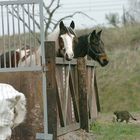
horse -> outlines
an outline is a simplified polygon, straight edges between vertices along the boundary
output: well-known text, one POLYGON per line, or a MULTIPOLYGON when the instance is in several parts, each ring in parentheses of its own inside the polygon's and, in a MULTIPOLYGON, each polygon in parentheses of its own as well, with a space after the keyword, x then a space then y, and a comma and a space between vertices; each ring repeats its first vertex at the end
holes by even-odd
MULTIPOLYGON (((62 20, 59 24, 59 29, 57 29, 53 32, 48 35, 46 39, 48 41, 53 41, 55 42, 56 56, 57 57, 63 57, 65 60, 70 61, 74 58, 74 48, 77 42, 77 36, 74 30, 75 26, 74 20, 73 22, 72 20, 69 27, 68 27, 64 25, 63 21, 62 20)), ((28 65, 28 66, 32 64, 33 65, 40 65, 41 63, 40 57, 41 53, 41 45, 37 50, 32 53, 31 56, 26 59, 26 63, 27 62, 25 65, 25 61, 21 62, 20 60, 19 62, 19 66, 23 66, 28 65), (30 58, 30 57, 32 57, 32 62, 30 58)))
POLYGON ((100 31, 96 33, 96 30, 93 30, 91 33, 84 35, 78 37, 78 43, 75 45, 74 50, 74 57, 76 58, 81 57, 85 57, 87 55, 91 57, 92 59, 96 61, 103 67, 107 65, 109 61, 106 53, 105 53, 103 41, 101 39, 101 34, 102 30, 100 30, 100 31))
MULTIPOLYGON (((68 27, 64 25, 63 21, 62 20, 59 24, 59 30, 55 30, 54 32, 49 34, 47 37, 47 41, 53 41, 55 42, 56 50, 56 56, 58 57, 62 57, 67 60, 70 61, 73 59, 74 55, 74 47, 77 42, 77 37, 75 31, 74 32, 75 25, 74 21, 71 21, 70 26, 68 27)), ((0 67, 3 68, 16 67, 21 66, 40 65, 41 63, 40 57, 41 53, 41 47, 40 47, 36 50, 34 50, 27 45, 26 46, 20 49, 20 48, 16 50, 8 51, 0 55, 0 67)))
POLYGON ((1 93, 0 100, 0 107, 1 105, 0 112, 0 139, 3 140, 10 140, 11 135, 12 133, 12 129, 19 125, 20 124, 25 120, 26 112, 26 99, 23 93, 20 92, 15 89, 15 88, 8 84, 0 83, 0 89, 1 93))
POLYGON ((13 67, 11 68, 18 67, 19 62, 25 61, 25 60, 30 54, 30 47, 27 45, 25 46, 20 49, 19 49, 8 51, 0 55, 0 67, 2 68, 6 68, 13 67))
POLYGON ((59 34, 57 30, 57 32, 54 32, 47 36, 47 41, 55 41, 56 49, 56 56, 59 57, 63 57, 67 60, 70 61, 74 58, 74 49, 75 45, 77 42, 77 36, 74 30, 75 26, 75 25, 74 21, 71 22, 69 27, 66 27, 63 22, 62 20, 59 25, 59 34))
POLYGON ((1 64, 1 68, 5 68, 6 66, 6 68, 10 67, 10 63, 11 63, 11 67, 13 67, 17 66, 18 62, 20 58, 20 54, 17 52, 13 50, 9 52, 8 51, 5 53, 1 54, 0 59, 1 64), (15 62, 14 60, 15 57, 15 62))

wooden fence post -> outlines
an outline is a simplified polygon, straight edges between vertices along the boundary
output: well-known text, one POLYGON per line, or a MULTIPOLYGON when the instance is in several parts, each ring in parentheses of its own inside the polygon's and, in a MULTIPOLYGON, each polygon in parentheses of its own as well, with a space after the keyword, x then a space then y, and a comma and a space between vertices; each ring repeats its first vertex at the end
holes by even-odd
POLYGON ((86 65, 85 58, 78 58, 77 61, 78 78, 78 84, 79 100, 79 106, 80 122, 80 128, 81 128, 87 131, 87 132, 89 131, 88 118, 88 114, 87 99, 87 93, 86 78, 86 65))
POLYGON ((45 45, 45 54, 46 64, 48 68, 48 70, 46 74, 47 82, 47 95, 48 111, 48 133, 53 134, 53 140, 57 140, 57 109, 56 102, 57 104, 56 99, 56 89, 55 72, 55 56, 56 58, 55 53, 55 42, 47 42, 46 40, 45 45))

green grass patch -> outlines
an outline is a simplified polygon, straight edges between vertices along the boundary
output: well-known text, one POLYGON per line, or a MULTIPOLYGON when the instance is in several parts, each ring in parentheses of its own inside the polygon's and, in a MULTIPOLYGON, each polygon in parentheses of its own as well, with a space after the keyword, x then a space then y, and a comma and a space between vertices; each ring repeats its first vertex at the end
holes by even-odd
POLYGON ((99 91, 100 101, 102 112, 114 111, 120 109, 118 110, 138 111, 140 110, 140 103, 139 105, 140 97, 140 71, 140 50, 135 51, 134 49, 133 51, 129 49, 123 50, 118 49, 118 50, 108 54, 110 62, 107 66, 103 68, 99 66, 97 69, 97 79, 98 87, 99 91))
POLYGON ((92 132, 93 132, 97 138, 97 140, 136 140, 140 139, 140 126, 136 124, 132 124, 120 123, 107 123, 101 122, 98 122, 94 123, 91 127, 92 132))

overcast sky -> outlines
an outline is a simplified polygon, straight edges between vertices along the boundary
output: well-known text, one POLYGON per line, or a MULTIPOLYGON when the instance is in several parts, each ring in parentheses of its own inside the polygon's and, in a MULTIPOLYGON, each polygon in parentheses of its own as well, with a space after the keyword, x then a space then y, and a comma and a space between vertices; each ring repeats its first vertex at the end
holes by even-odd
MULTIPOLYGON (((105 15, 111 13, 118 13, 120 17, 121 16, 122 16, 123 11, 123 7, 127 9, 128 7, 127 0, 60 0, 61 8, 59 8, 55 14, 54 19, 59 19, 62 17, 67 16, 74 13, 75 12, 80 11, 84 13, 89 16, 89 18, 84 15, 80 14, 76 14, 74 17, 64 21, 67 25, 70 24, 71 20, 74 20, 77 30, 79 28, 88 28, 92 27, 96 25, 107 25, 107 20, 105 19, 105 15)), ((6 24, 7 18, 5 15, 6 15, 6 11, 4 11, 4 18, 5 32, 7 32, 7 28, 6 24)), ((45 4, 50 3, 51 0, 44 0, 45 4)), ((0 28, 2 25, 2 20, 0 20, 0 28)), ((2 30, 0 30, 0 34, 2 34, 2 30)), ((0 0, 1 1, 9 1, 7 0, 0 0)), ((22 30, 22 26, 20 26, 21 31, 22 30)), ((18 30, 18 28, 16 28, 14 29, 18 30)), ((0 11, 0 15, 2 14, 0 11)), ((10 19, 12 20, 12 16, 10 19)), ((12 26, 12 25, 13 24, 9 25, 12 26)), ((12 1, 14 0, 10 0, 12 1)), ((5 6, 4 8, 6 8, 5 6)), ((11 20, 10 22, 12 22, 11 20)), ((15 24, 17 24, 16 22, 15 24)), ((11 28, 12 30, 12 27, 11 28)))
MULTIPOLYGON (((74 20, 76 25, 76 28, 87 28, 92 27, 95 25, 105 25, 107 24, 107 20, 105 19, 105 15, 111 13, 118 13, 120 17, 121 16, 122 16, 123 11, 123 7, 127 9, 128 7, 128 3, 127 5, 128 0, 60 0, 61 8, 59 8, 55 14, 55 19, 60 19, 60 17, 63 17, 71 14, 78 11, 82 11, 83 12, 89 16, 89 18, 84 15, 80 14, 76 14, 73 18, 70 19, 65 21, 66 23, 70 23, 71 20, 74 20)), ((45 3, 50 3, 51 0, 44 0, 45 3)), ((7 0, 0 0, 1 1, 9 1, 7 0)))
MULTIPOLYGON (((85 13, 94 20, 92 20, 83 15, 78 14, 72 19, 75 21, 77 29, 78 28, 80 28, 91 27, 95 25, 102 25, 107 24, 107 20, 105 18, 105 14, 113 13, 117 13, 121 16, 123 12, 123 7, 126 8, 128 8, 127 0, 60 0, 61 2, 62 7, 56 14, 56 18, 62 17, 73 13, 77 11, 81 11, 85 13)), ((68 22, 67 20, 66 22, 68 22)))

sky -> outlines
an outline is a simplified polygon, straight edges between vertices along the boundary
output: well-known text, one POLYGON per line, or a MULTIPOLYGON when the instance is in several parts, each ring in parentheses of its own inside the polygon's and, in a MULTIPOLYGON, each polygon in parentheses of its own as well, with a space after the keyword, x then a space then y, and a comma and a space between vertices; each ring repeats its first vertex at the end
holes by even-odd
MULTIPOLYGON (((54 19, 57 20, 61 18, 69 15, 79 11, 82 12, 87 15, 88 16, 86 16, 82 14, 76 14, 73 18, 69 18, 63 22, 67 25, 71 24, 70 23, 72 19, 75 23, 76 29, 86 28, 90 28, 99 25, 104 25, 108 26, 108 22, 105 18, 105 15, 111 13, 118 13, 120 17, 121 15, 122 17, 123 9, 123 8, 128 9, 128 0, 60 0, 60 4, 61 6, 55 13, 54 19)), ((7 27, 6 23, 7 19, 6 12, 6 7, 4 7, 4 14, 3 19, 4 17, 5 32, 7 32, 7 27)), ((45 0, 43 1, 47 4, 46 5, 52 0, 45 0)), ((23 30, 23 26, 21 23, 20 28, 21 30, 23 30)), ((0 20, 0 27, 2 27, 2 20, 0 20)), ((8 22, 12 23, 12 17, 10 17, 10 21, 8 22)), ((18 32, 18 28, 16 26, 15 31, 16 32, 18 32)), ((1 1, 14 1, 12 0, 0 0, 1 1)), ((19 26, 18 25, 18 24, 15 19, 15 25, 19 26)), ((2 16, 2 12, 0 12, 0 19, 2 16)), ((38 10, 36 10, 37 14, 38 15, 39 15, 38 10)), ((0 35, 2 34, 2 30, 0 30, 0 35)), ((11 28, 12 24, 10 24, 10 29, 13 29, 11 28)), ((23 10, 21 9, 20 9, 21 11, 23 10)), ((13 32, 11 30, 9 31, 13 32)), ((45 16, 45 11, 44 14, 45 16)), ((2 8, 1 6, 0 8, 2 8)), ((27 16, 26 18, 28 18, 27 16)))
POLYGON ((78 14, 76 15, 72 18, 68 20, 66 20, 66 24, 68 22, 70 22, 70 20, 74 20, 77 28, 88 28, 92 27, 96 25, 107 25, 108 23, 106 19, 105 20, 105 15, 111 13, 118 13, 121 18, 123 12, 123 8, 128 9, 128 0, 60 0, 61 6, 61 7, 57 12, 55 16, 56 19, 60 18, 73 13, 77 11, 81 11, 88 15, 90 18, 87 17, 81 14, 78 14))

